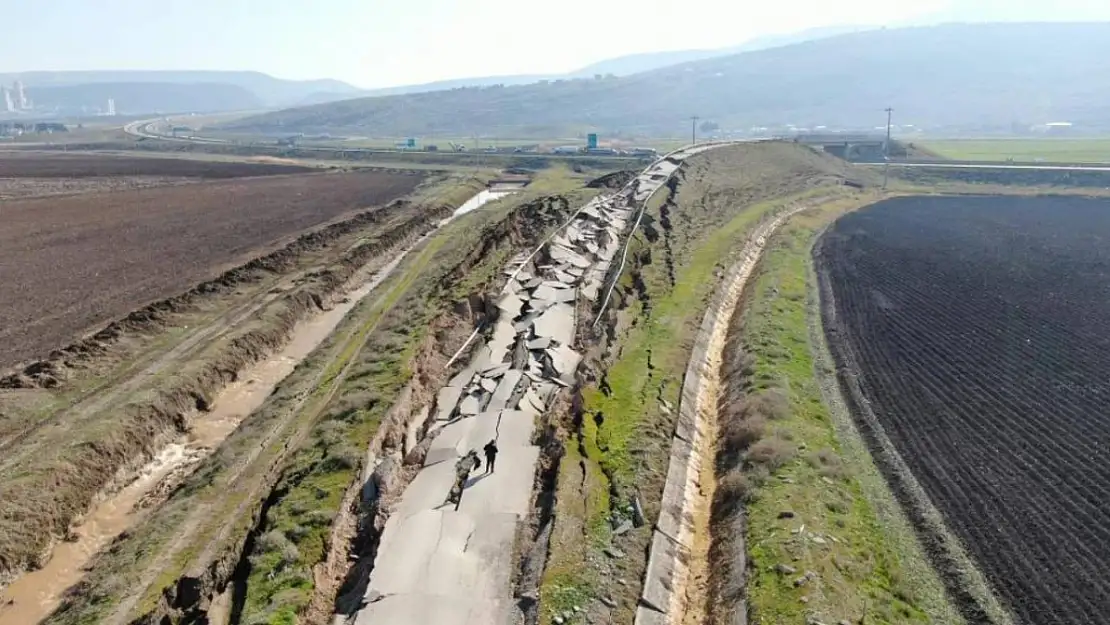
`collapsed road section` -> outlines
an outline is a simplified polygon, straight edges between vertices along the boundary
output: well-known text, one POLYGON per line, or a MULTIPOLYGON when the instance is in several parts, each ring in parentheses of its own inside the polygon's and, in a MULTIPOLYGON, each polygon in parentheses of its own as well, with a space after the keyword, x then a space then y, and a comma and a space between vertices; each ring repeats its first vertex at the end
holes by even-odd
POLYGON ((517 527, 529 512, 540 449, 533 442, 536 419, 550 406, 560 389, 573 386, 581 356, 574 346, 579 313, 576 304, 600 301, 629 223, 638 223, 647 200, 670 179, 684 158, 715 146, 704 145, 675 152, 658 161, 615 194, 588 202, 533 252, 512 257, 505 270, 508 279, 497 305, 499 313, 485 342, 471 351, 469 363, 438 392, 430 443, 423 465, 386 522, 361 605, 350 614, 337 614, 336 623, 387 625, 434 623, 441 625, 484 625, 514 622, 515 609, 511 585, 517 527), (487 466, 481 475, 469 475, 469 454, 492 442, 498 449, 496 468, 487 466), (462 490, 454 502, 448 497, 461 474, 462 490))

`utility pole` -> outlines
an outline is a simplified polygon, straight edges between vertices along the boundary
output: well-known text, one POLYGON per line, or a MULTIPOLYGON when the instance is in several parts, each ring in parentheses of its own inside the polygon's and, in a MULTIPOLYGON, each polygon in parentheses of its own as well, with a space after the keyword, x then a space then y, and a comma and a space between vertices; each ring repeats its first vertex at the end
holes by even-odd
POLYGON ((886 191, 889 177, 890 155, 891 133, 893 108, 888 107, 884 110, 887 114, 887 123, 886 140, 884 144, 884 178, 883 189, 886 191))
POLYGON ((692 125, 691 123, 692 133, 692 144, 695 145, 697 141, 696 138, 697 123, 700 118, 699 116, 692 116, 691 119, 692 125))

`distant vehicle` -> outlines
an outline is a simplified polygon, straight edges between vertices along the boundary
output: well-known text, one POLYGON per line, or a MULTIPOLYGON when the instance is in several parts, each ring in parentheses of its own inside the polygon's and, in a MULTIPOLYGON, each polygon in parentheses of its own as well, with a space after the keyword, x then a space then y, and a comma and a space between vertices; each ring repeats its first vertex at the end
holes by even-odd
POLYGON ((637 156, 653 156, 653 157, 658 155, 658 151, 654 148, 640 147, 635 147, 630 150, 630 154, 637 156))
POLYGON ((466 152, 467 150, 466 146, 461 144, 453 143, 455 142, 450 142, 451 149, 455 152, 466 152))
POLYGON ((429 152, 438 152, 439 149, 437 145, 427 145, 426 147, 425 145, 425 150, 429 152))
POLYGON ((577 146, 560 146, 552 149, 552 154, 576 154, 580 153, 581 149, 577 146))

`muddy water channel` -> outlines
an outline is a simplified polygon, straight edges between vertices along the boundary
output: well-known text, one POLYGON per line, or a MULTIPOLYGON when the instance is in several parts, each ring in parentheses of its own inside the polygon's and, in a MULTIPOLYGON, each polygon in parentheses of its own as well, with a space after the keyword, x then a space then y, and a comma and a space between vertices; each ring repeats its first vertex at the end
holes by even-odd
MULTIPOLYGON (((83 578, 85 569, 96 553, 142 519, 150 508, 144 503, 163 494, 215 449, 237 428, 244 418, 260 407, 277 386, 304 359, 331 334, 352 309, 386 279, 410 251, 452 219, 448 219, 412 246, 403 250, 368 281, 360 285, 332 308, 298 324, 283 350, 241 372, 238 379, 218 394, 210 411, 197 414, 192 421, 190 434, 167 446, 149 463, 139 471, 136 478, 124 488, 103 499, 72 529, 70 539, 55 545, 51 558, 43 568, 24 574, 0 593, 0 625, 29 625, 40 622, 59 606, 64 592, 83 578)), ((482 191, 456 211, 455 217, 473 210, 516 190, 495 188, 482 191)))

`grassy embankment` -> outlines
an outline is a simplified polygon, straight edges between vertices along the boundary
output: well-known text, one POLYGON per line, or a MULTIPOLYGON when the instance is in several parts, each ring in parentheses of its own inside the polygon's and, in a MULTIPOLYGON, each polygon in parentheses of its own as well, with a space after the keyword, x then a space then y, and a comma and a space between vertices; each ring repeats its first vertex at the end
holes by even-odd
MULTIPOLYGON (((747 486, 747 547, 749 560, 748 603, 753 623, 801 622, 816 614, 825 622, 880 623, 962 623, 946 599, 942 587, 853 426, 850 415, 834 396, 838 391, 822 334, 810 249, 818 233, 850 206, 833 204, 795 217, 774 235, 762 259, 754 286, 748 290, 740 329, 742 346, 751 359, 751 394, 776 388, 789 400, 789 411, 767 421, 763 446, 779 453, 769 479, 751 479, 747 486), (798 587, 794 582, 808 571, 817 576, 798 587), (784 575, 782 566, 796 570, 784 575)), ((748 478, 759 464, 745 463, 748 478)))

